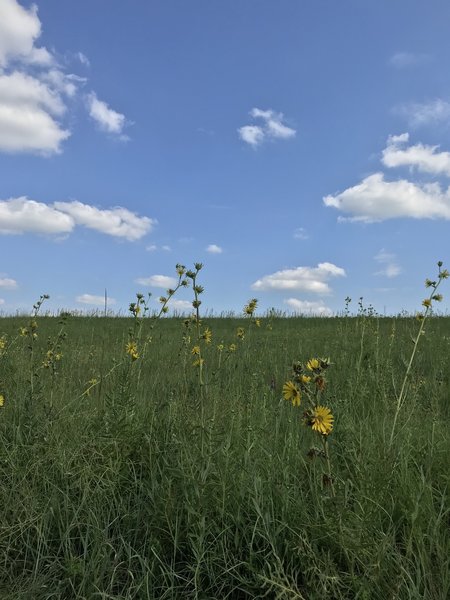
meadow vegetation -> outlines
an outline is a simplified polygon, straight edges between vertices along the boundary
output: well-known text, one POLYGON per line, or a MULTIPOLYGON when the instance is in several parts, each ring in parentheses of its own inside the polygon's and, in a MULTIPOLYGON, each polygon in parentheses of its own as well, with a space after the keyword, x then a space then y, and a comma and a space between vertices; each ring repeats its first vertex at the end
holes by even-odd
POLYGON ((441 298, 437 290, 448 274, 440 262, 437 280, 426 280, 427 295, 418 315, 383 317, 360 301, 357 314, 331 318, 281 317, 274 313, 258 316, 256 299, 250 299, 241 316, 222 318, 202 317, 201 264, 191 271, 177 264, 178 286, 160 298, 160 311, 150 314, 148 299, 139 293, 125 317, 41 316, 45 295, 36 303, 30 317, 7 317, 0 320, 0 598, 6 600, 72 599, 272 599, 445 600, 450 597, 450 432, 450 318, 435 315, 432 308, 441 298), (170 317, 170 299, 182 285, 193 290, 193 314, 186 317, 170 317))

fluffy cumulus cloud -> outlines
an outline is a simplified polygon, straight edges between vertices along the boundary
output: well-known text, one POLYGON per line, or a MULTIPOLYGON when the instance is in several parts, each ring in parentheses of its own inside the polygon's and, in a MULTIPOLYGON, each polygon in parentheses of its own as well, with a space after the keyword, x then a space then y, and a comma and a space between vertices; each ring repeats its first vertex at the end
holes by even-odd
POLYGON ((298 314, 310 316, 332 316, 333 313, 331 309, 325 305, 322 301, 307 301, 294 298, 289 298, 283 301, 293 312, 298 314))
POLYGON ((223 249, 219 246, 215 244, 211 244, 207 246, 206 250, 208 253, 215 254, 221 254, 223 251, 223 249))
POLYGON ((245 142, 254 147, 261 145, 265 140, 284 139, 288 139, 293 138, 296 134, 296 130, 289 127, 283 123, 284 117, 282 113, 277 113, 271 109, 267 110, 262 110, 254 107, 250 112, 250 116, 254 119, 258 119, 261 124, 255 125, 246 125, 238 129, 239 137, 245 142))
POLYGON ((331 288, 327 282, 332 278, 346 275, 345 270, 331 263, 326 262, 324 263, 319 263, 317 267, 299 267, 292 269, 285 269, 263 277, 255 282, 252 286, 252 289, 261 291, 274 290, 294 290, 312 293, 320 295, 327 295, 331 293, 331 288))
POLYGON ((406 167, 415 168, 419 171, 436 175, 445 175, 450 177, 450 152, 445 151, 439 152, 438 150, 439 146, 433 146, 418 144, 407 146, 409 139, 409 134, 405 133, 397 136, 389 136, 387 146, 383 151, 382 156, 382 162, 386 167, 391 168, 406 166, 406 167))
POLYGON ((0 234, 20 234, 28 232, 51 235, 58 234, 68 234, 78 225, 86 227, 115 237, 124 238, 131 241, 139 239, 151 230, 156 221, 147 217, 141 217, 124 208, 100 209, 77 201, 67 202, 56 202, 50 205, 23 197, 0 201, 0 234))
POLYGON ((9 199, 4 201, 0 201, 0 234, 18 234, 29 232, 43 234, 66 234, 71 232, 74 227, 74 221, 70 216, 59 211, 47 204, 28 199, 27 197, 20 197, 9 199))
POLYGON ((153 275, 149 277, 139 278, 134 281, 140 285, 164 289, 173 288, 177 285, 177 280, 172 277, 164 275, 153 275))
POLYGON ((17 281, 11 278, 5 277, 0 277, 0 288, 10 290, 16 289, 18 286, 17 281))
POLYGON ((70 216, 76 225, 81 225, 94 230, 117 237, 122 237, 131 241, 138 240, 150 231, 156 222, 148 217, 141 217, 125 208, 119 207, 108 209, 99 209, 93 206, 82 203, 78 201, 70 202, 55 202, 53 206, 60 212, 70 216))
POLYGON ((397 261, 395 254, 390 253, 383 249, 377 253, 374 258, 377 263, 381 266, 381 269, 376 272, 375 275, 384 276, 388 278, 395 278, 403 271, 397 261))
POLYGON ((334 195, 327 195, 323 201, 326 206, 335 208, 351 216, 343 217, 339 220, 360 221, 370 223, 394 218, 407 217, 419 219, 450 219, 450 190, 443 191, 438 183, 419 184, 403 179, 391 182, 385 180, 383 173, 376 173, 365 178, 360 183, 334 195))
MULTIPOLYGON (((388 182, 381 171, 365 177, 361 182, 340 192, 326 196, 322 199, 326 206, 335 208, 349 216, 338 219, 370 223, 395 218, 436 219, 450 219, 450 188, 443 189, 438 181, 420 182, 410 181, 404 178, 388 182)), ((409 145, 409 133, 388 137, 387 147, 382 151, 382 163, 389 168, 408 167, 412 172, 415 170, 435 176, 443 176, 450 177, 450 152, 439 151, 439 147, 421 144, 409 145)))
MULTIPOLYGON (((76 302, 87 305, 98 306, 105 306, 105 296, 99 295, 94 295, 85 293, 76 297, 76 302)), ((116 304, 116 299, 109 297, 107 297, 107 304, 112 305, 116 304)))
POLYGON ((96 94, 92 91, 86 98, 89 114, 101 130, 107 133, 116 134, 127 139, 126 136, 122 136, 122 132, 126 124, 126 119, 124 115, 110 108, 106 102, 98 99, 96 94))
MULTIPOLYGON (((0 0, 0 152, 13 153, 30 153, 48 156, 62 151, 64 141, 72 134, 65 124, 71 104, 67 101, 76 96, 87 80, 83 77, 66 73, 56 60, 52 53, 37 44, 42 28, 35 4, 26 9, 16 0, 0 0)), ((92 94, 95 106, 90 109, 91 115, 109 132, 122 134, 122 130, 125 124, 125 117, 111 109, 92 94)), ((78 52, 77 62, 82 60, 83 54, 78 52)))
POLYGON ((448 122, 450 118, 450 102, 439 98, 423 103, 411 103, 398 106, 393 109, 394 113, 399 115, 405 117, 411 127, 415 128, 426 125, 435 125, 448 122))

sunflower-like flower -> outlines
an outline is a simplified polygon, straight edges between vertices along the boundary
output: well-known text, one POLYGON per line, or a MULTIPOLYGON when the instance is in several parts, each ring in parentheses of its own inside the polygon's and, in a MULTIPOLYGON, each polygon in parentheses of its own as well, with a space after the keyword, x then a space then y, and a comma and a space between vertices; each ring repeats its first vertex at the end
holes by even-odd
POLYGON ((318 359, 314 358, 313 358, 307 361, 306 368, 310 371, 318 370, 320 367, 320 363, 318 359))
POLYGON ((283 397, 287 400, 292 402, 293 406, 299 406, 301 401, 301 395, 300 391, 293 381, 289 381, 283 385, 283 397))
POLYGON ((312 429, 324 435, 328 435, 332 431, 334 418, 329 408, 322 406, 318 406, 313 409, 313 413, 311 419, 311 425, 312 429))
POLYGON ((130 355, 130 356, 133 361, 138 359, 139 355, 136 342, 132 341, 131 341, 126 344, 126 353, 130 355))
POLYGON ((208 328, 206 328, 203 333, 202 336, 202 337, 205 341, 206 344, 210 344, 212 339, 212 331, 208 328))

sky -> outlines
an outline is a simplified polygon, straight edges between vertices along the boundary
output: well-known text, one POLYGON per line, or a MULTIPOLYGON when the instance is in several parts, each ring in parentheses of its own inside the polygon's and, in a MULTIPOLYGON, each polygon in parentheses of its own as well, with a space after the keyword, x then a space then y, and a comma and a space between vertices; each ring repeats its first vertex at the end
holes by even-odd
MULTIPOLYGON (((0 0, 0 314, 29 311, 41 294, 50 294, 46 310, 102 311, 106 289, 109 309, 124 315, 137 293, 151 293, 150 308, 158 307, 158 299, 174 282, 177 264, 204 263, 198 282, 204 286, 203 311, 238 312, 250 298, 257 297, 261 314, 272 307, 282 312, 329 316, 343 312, 347 296, 355 312, 359 298, 383 315, 417 311, 426 295, 424 278, 436 278, 438 260, 450 265, 450 3, 446 0, 194 0, 37 0, 0 0)), ((189 311, 192 292, 185 290, 171 302, 172 311, 189 311)), ((444 281, 442 313, 450 309, 444 281)))

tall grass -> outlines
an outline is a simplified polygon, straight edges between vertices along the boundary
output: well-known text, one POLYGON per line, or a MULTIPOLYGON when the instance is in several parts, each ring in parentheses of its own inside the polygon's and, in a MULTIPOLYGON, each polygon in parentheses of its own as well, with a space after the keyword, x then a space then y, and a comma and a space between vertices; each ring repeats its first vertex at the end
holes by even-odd
POLYGON ((450 595, 449 417, 450 379, 449 366, 450 318, 429 317, 405 386, 401 408, 396 418, 396 403, 411 353, 417 322, 414 318, 386 318, 362 314, 337 318, 261 319, 259 328, 248 329, 248 319, 203 319, 213 333, 213 343, 203 346, 202 386, 186 339, 186 326, 181 318, 162 319, 156 324, 144 318, 139 334, 141 353, 136 361, 124 351, 130 336, 130 319, 70 317, 62 324, 58 318, 35 316, 37 337, 33 342, 17 332, 28 324, 21 317, 1 319, 6 342, 0 358, 0 392, 5 400, 0 412, 0 598, 13 600, 86 598, 117 599, 221 598, 446 600, 450 595), (315 436, 301 425, 301 416, 282 397, 282 388, 295 360, 305 361, 314 356, 331 356, 326 395, 336 419, 331 440, 335 497, 322 488, 320 464, 306 457, 315 436), (245 338, 235 351, 221 356, 216 347, 233 343, 237 327, 247 328, 245 338), (60 359, 45 368, 42 363, 57 339, 60 359), (397 422, 392 444, 390 438, 394 417, 397 422))

